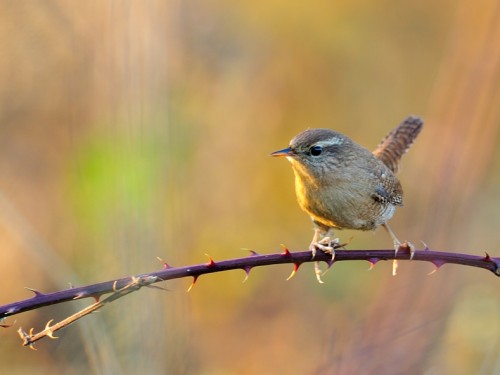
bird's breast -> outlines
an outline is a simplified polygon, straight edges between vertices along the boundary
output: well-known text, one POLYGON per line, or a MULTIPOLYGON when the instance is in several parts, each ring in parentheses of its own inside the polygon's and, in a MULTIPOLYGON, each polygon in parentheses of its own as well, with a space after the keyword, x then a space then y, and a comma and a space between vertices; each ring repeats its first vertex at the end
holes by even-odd
POLYGON ((301 208, 309 214, 313 220, 326 227, 365 230, 372 230, 384 223, 392 217, 396 207, 390 203, 383 204, 375 200, 370 192, 370 188, 366 186, 362 186, 352 179, 332 178, 325 182, 312 184, 296 172, 295 181, 296 193, 298 202, 301 208))

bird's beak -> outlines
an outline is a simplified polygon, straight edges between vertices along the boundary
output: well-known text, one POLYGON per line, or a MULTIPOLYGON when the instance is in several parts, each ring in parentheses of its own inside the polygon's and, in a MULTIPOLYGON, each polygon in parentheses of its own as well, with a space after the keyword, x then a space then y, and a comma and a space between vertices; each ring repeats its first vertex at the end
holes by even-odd
POLYGON ((289 147, 284 149, 276 151, 271 153, 270 156, 277 157, 287 157, 292 156, 295 154, 291 148, 289 147))

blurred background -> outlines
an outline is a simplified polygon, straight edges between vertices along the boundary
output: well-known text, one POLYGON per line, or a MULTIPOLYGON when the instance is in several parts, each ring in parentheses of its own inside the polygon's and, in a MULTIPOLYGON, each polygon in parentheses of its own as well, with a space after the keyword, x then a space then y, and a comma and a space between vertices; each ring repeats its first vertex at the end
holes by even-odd
MULTIPOLYGON (((404 161, 399 175, 405 190, 405 205, 390 222, 397 235, 420 246, 421 240, 436 250, 500 256, 500 151, 500 5, 496 0, 460 1, 382 1, 288 2, 275 0, 246 2, 202 1, 0 1, 0 9, 0 305, 31 297, 25 286, 48 292, 159 269, 158 255, 174 266, 206 262, 205 252, 217 260, 246 256, 249 248, 262 253, 280 252, 282 242, 293 251, 306 250, 312 235, 311 221, 296 205, 291 166, 284 160, 268 158, 270 152, 285 147, 294 135, 309 127, 331 127, 373 150, 383 136, 409 114, 422 116, 427 124, 404 161)), ((193 291, 186 293, 191 280, 164 283, 168 291, 148 289, 128 296, 59 333, 60 339, 40 341, 35 352, 21 346, 17 327, 42 329, 49 319, 61 319, 92 302, 87 300, 44 308, 10 318, 13 328, 1 330, 0 361, 5 373, 100 374, 160 373, 165 374, 500 374, 500 281, 484 270, 447 265, 431 276, 431 264, 401 262, 398 277, 391 276, 391 262, 381 262, 369 273, 367 262, 335 263, 321 286, 315 280, 312 264, 304 264, 295 278, 286 282, 291 266, 256 268, 245 284, 242 270, 201 277, 193 291)), ((379 249, 393 246, 385 231, 336 233, 354 249, 379 249)))

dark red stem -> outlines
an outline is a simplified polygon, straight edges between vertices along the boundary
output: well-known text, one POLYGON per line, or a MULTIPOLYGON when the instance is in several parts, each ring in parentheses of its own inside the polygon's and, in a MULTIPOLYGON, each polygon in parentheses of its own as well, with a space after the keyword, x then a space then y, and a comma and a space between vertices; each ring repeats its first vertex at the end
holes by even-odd
MULTIPOLYGON (((246 257, 220 261, 212 261, 202 264, 180 267, 171 267, 165 264, 165 268, 159 271, 151 272, 146 275, 159 278, 157 282, 186 277, 196 278, 200 275, 237 269, 241 269, 248 273, 253 267, 290 263, 298 265, 303 263, 312 261, 310 251, 292 253, 286 252, 262 255, 254 253, 246 257)), ((93 297, 97 298, 104 294, 110 293, 125 286, 130 283, 132 277, 123 278, 46 294, 36 291, 34 297, 6 305, 0 306, 0 319, 45 306, 71 301, 77 299, 93 297)), ((500 258, 493 258, 488 255, 482 256, 426 250, 417 250, 412 261, 425 261, 433 263, 437 268, 447 263, 482 268, 493 272, 496 276, 500 276, 500 258)), ((364 260, 373 263, 382 260, 394 260, 394 250, 336 250, 335 262, 343 261, 364 260)), ((331 264, 331 256, 318 251, 314 261, 324 261, 331 264)), ((409 260, 409 251, 400 251, 397 258, 401 260, 409 260)))

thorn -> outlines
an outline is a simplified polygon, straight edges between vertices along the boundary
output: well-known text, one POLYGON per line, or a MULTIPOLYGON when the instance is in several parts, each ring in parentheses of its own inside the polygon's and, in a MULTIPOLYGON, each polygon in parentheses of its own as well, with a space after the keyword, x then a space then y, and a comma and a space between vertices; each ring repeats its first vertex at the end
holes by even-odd
POLYGON ((196 281, 197 283, 198 276, 193 276, 193 280, 191 284, 187 290, 187 294, 188 293, 192 290, 195 285, 196 281))
POLYGON ((485 261, 489 261, 488 262, 492 260, 490 256, 487 252, 484 253, 486 254, 485 257, 483 258, 485 261))
POLYGON ((355 237, 356 236, 351 236, 346 242, 341 244, 342 243, 338 243, 336 246, 338 247, 333 246, 336 248, 341 248, 345 250, 346 250, 346 246, 350 243, 352 242, 352 241, 355 237))
POLYGON ((399 264, 398 266, 398 261, 399 260, 395 259, 393 261, 392 271, 392 275, 395 276, 397 275, 397 271, 399 264))
POLYGON ((70 289, 73 289, 74 287, 74 286, 70 281, 68 284, 70 289))
POLYGON ((429 251, 430 249, 426 243, 422 240, 420 240, 420 241, 424 247, 423 251, 424 250, 425 251, 429 251))
POLYGON ((250 252, 250 256, 257 256, 260 254, 255 251, 250 249, 249 249, 247 250, 250 252))
POLYGON ((96 295, 92 296, 94 297, 96 303, 100 301, 100 299, 101 295, 96 295))
POLYGON ((51 330, 50 323, 53 322, 54 319, 52 319, 48 321, 45 327, 45 330, 47 330, 47 336, 52 339, 56 339, 59 337, 54 336, 54 332, 51 330))
POLYGON ((327 265, 327 270, 324 272, 322 273, 324 274, 330 269, 335 262, 335 252, 332 252, 332 257, 327 260, 325 260, 325 262, 327 265))
POLYGON ((21 326, 17 331, 18 335, 23 339, 27 336, 27 334, 22 328, 21 326))
POLYGON ((294 263, 294 267, 291 273, 287 278, 286 281, 288 281, 293 278, 296 274, 301 264, 302 263, 294 263))
POLYGON ((208 257, 209 261, 207 264, 207 267, 212 267, 216 265, 216 264, 212 258, 206 253, 204 254, 208 257))
POLYGON ((243 281, 241 282, 244 283, 248 280, 250 273, 250 272, 252 269, 252 267, 248 266, 241 268, 243 269, 245 273, 245 277, 243 281))
POLYGON ((286 246, 287 245, 281 244, 280 245, 283 249, 283 253, 282 251, 281 255, 286 256, 290 256, 291 254, 289 250, 286 246))
POLYGON ((167 269, 172 268, 166 261, 159 257, 155 257, 162 263, 163 267, 163 269, 167 269))
POLYGON ((24 288, 34 293, 36 295, 33 298, 39 297, 44 295, 43 293, 39 292, 39 291, 29 287, 26 287, 24 288))
POLYGON ((37 350, 34 345, 34 343, 30 343, 29 345, 28 343, 28 347, 33 350, 36 351, 37 351, 37 350))
POLYGON ((75 300, 86 297, 87 296, 87 292, 81 292, 79 293, 73 297, 73 300, 75 300))
POLYGON ((22 327, 20 327, 17 331, 18 335, 20 336, 23 341, 23 346, 29 346, 30 349, 35 350, 34 344, 31 340, 33 336, 33 328, 31 328, 29 334, 22 329, 22 327))
POLYGON ((379 258, 370 258, 366 260, 370 263, 370 266, 368 270, 369 271, 371 271, 374 267, 376 263, 381 259, 379 258))
POLYGON ((445 261, 439 260, 434 260, 430 262, 434 265, 434 269, 427 275, 432 275, 437 272, 440 267, 446 263, 445 261))

